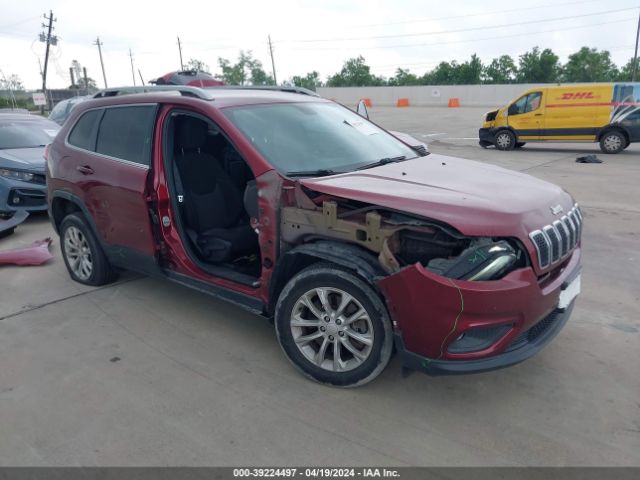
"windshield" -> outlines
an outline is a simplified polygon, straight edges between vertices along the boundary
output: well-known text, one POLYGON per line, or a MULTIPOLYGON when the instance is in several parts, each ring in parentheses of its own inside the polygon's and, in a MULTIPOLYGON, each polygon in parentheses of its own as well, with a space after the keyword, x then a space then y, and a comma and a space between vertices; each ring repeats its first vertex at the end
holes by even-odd
POLYGON ((4 120, 0 118, 0 149, 25 148, 44 146, 52 142, 59 129, 57 124, 45 120, 39 121, 4 120))
POLYGON ((344 107, 331 103, 288 103, 284 104, 255 105, 225 109, 224 113, 253 144, 262 155, 282 173, 324 171, 324 174, 349 171, 385 159, 396 159, 413 158, 417 156, 413 150, 386 132, 344 107))

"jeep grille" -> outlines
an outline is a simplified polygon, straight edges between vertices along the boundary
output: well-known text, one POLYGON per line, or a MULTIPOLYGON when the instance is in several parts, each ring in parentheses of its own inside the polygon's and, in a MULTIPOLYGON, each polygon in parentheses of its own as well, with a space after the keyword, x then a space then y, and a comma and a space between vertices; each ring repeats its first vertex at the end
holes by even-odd
POLYGON ((567 257, 580 241, 583 222, 583 217, 579 207, 576 203, 573 208, 564 216, 554 222, 530 233, 529 236, 535 247, 538 256, 538 260, 540 268, 545 268, 558 262, 567 257))

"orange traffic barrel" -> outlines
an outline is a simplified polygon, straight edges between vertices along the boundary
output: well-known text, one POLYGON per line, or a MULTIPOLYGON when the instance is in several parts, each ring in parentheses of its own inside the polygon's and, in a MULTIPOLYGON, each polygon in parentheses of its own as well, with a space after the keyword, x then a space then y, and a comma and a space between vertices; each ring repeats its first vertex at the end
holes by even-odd
POLYGON ((449 98, 448 103, 448 107, 460 107, 460 103, 459 98, 455 97, 453 98, 449 98))
POLYGON ((409 105, 409 99, 407 98, 398 98, 396 106, 399 107, 408 107, 409 105))

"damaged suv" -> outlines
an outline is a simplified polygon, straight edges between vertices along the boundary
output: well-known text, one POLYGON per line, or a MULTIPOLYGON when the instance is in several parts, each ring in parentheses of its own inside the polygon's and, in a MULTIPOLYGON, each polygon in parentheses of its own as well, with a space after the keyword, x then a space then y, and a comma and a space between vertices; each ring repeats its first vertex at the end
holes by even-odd
POLYGON ((46 152, 49 214, 61 240, 64 261, 73 280, 97 286, 113 281, 119 267, 165 278, 229 301, 273 320, 280 345, 291 362, 306 376, 323 383, 340 386, 362 385, 379 375, 396 351, 405 367, 435 374, 480 372, 515 364, 535 354, 560 331, 570 314, 580 287, 582 213, 569 194, 556 186, 520 173, 476 162, 432 154, 406 136, 395 136, 344 107, 301 90, 179 87, 171 94, 154 92, 87 101, 78 106, 46 152))

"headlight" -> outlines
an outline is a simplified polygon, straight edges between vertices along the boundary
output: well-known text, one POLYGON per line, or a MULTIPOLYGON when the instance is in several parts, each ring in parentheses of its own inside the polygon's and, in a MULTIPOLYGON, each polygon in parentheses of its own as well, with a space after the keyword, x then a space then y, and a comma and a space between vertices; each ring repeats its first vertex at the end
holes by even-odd
POLYGON ((10 179, 24 181, 31 181, 35 175, 32 173, 8 169, 0 168, 0 176, 10 179))
POLYGON ((484 281, 498 279, 510 271, 517 261, 517 254, 511 245, 503 240, 496 242, 481 240, 475 242, 458 256, 453 258, 439 258, 431 260, 428 264, 428 269, 440 275, 451 278, 473 281, 484 281))

